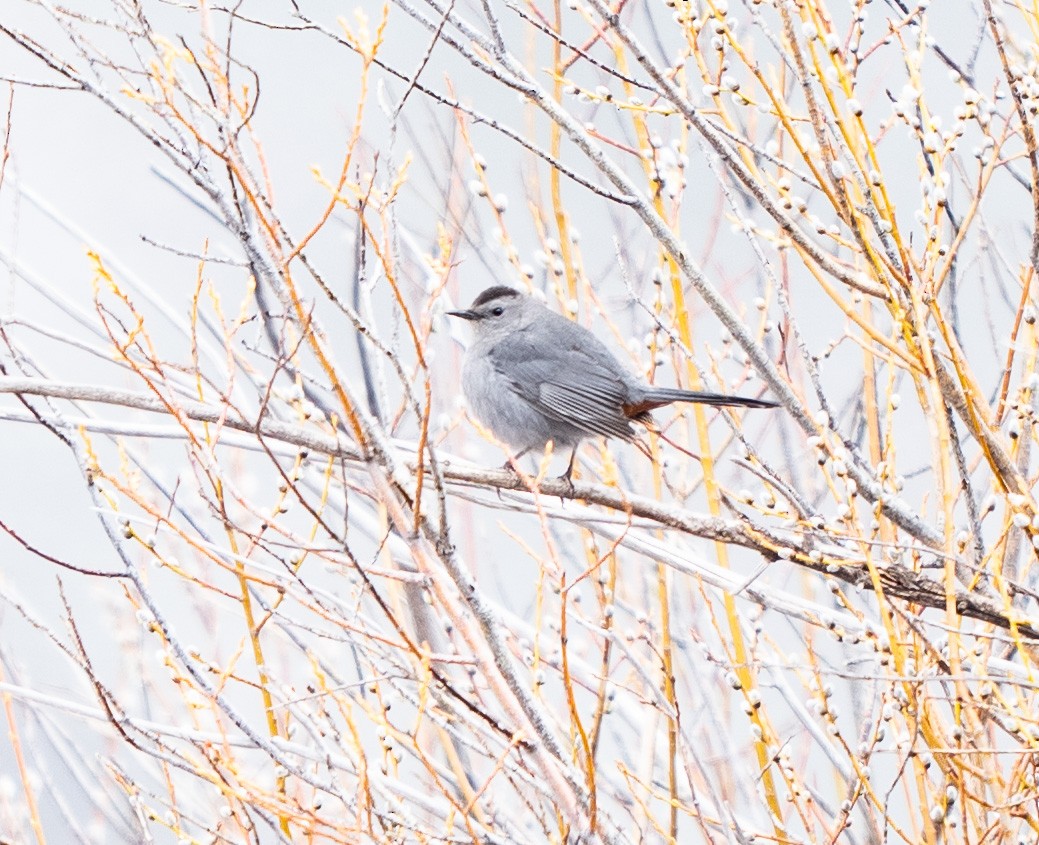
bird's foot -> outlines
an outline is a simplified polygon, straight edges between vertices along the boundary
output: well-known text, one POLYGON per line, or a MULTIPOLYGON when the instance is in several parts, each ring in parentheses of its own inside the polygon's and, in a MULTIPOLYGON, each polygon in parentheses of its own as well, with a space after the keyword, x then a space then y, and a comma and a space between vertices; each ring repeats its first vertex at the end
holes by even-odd
MULTIPOLYGON (((505 461, 501 468, 503 472, 507 473, 514 478, 518 478, 521 476, 514 463, 514 459, 505 461)), ((498 487, 496 490, 497 496, 500 501, 502 500, 502 488, 498 487)))
POLYGON ((517 470, 512 460, 506 460, 501 468, 504 471, 509 473, 513 475, 518 475, 517 470))
POLYGON ((576 495, 576 489, 569 472, 567 472, 556 479, 564 486, 565 494, 560 496, 561 502, 565 502, 566 499, 573 499, 576 495))
POLYGON ((575 488, 572 479, 572 475, 575 468, 576 460, 577 448, 575 445, 571 450, 571 456, 566 471, 558 479, 564 483, 567 492, 565 497, 561 496, 561 504, 567 498, 573 499, 575 496, 575 488))

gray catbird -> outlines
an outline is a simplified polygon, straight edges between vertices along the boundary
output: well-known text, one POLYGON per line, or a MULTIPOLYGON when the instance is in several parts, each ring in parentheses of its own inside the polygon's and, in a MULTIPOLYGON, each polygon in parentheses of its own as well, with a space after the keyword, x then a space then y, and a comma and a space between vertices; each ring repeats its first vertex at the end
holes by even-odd
POLYGON ((472 322, 476 339, 466 353, 463 371, 463 388, 473 414, 502 441, 519 451, 516 458, 553 440, 555 448, 571 448, 570 464, 564 477, 570 478, 577 446, 583 439, 598 435, 632 441, 637 434, 631 422, 648 423, 651 410, 679 401, 725 406, 776 407, 776 403, 758 399, 653 386, 644 383, 630 373, 588 329, 550 310, 530 296, 505 286, 492 286, 478 295, 468 310, 447 312, 472 322))

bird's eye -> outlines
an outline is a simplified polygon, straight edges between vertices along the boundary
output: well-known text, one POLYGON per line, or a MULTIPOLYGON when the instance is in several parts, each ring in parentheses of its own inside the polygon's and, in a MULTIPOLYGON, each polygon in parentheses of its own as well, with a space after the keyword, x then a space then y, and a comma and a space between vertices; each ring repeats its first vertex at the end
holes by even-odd
POLYGON ((492 315, 497 316, 501 316, 504 312, 504 307, 499 306, 492 309, 492 315))

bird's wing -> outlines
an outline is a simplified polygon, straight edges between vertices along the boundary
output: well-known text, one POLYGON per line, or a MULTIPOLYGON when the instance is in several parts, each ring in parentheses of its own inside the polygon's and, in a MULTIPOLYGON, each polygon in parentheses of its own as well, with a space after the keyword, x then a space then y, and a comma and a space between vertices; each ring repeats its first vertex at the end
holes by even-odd
POLYGON ((532 342, 528 332, 520 331, 496 343, 489 353, 492 364, 513 391, 546 415, 567 423, 591 435, 631 439, 633 431, 622 407, 627 398, 627 388, 615 362, 597 355, 590 355, 581 348, 580 337, 574 342, 565 341, 547 350, 532 342))

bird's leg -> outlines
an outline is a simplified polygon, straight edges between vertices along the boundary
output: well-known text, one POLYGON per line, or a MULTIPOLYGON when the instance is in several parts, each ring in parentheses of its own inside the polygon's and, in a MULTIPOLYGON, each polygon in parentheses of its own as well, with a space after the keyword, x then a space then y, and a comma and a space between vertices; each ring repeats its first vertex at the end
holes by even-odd
POLYGON ((503 469, 514 474, 518 474, 516 465, 521 458, 530 451, 530 447, 529 447, 522 450, 514 456, 509 457, 503 465, 503 469))
POLYGON ((575 465, 576 460, 577 446, 574 446, 571 451, 570 459, 566 470, 562 477, 569 481, 571 478, 575 465))
POLYGON ((575 488, 571 478, 576 462, 577 445, 572 448, 570 459, 566 471, 560 476, 559 480, 565 483, 568 489, 568 497, 573 498, 575 494, 575 488))

